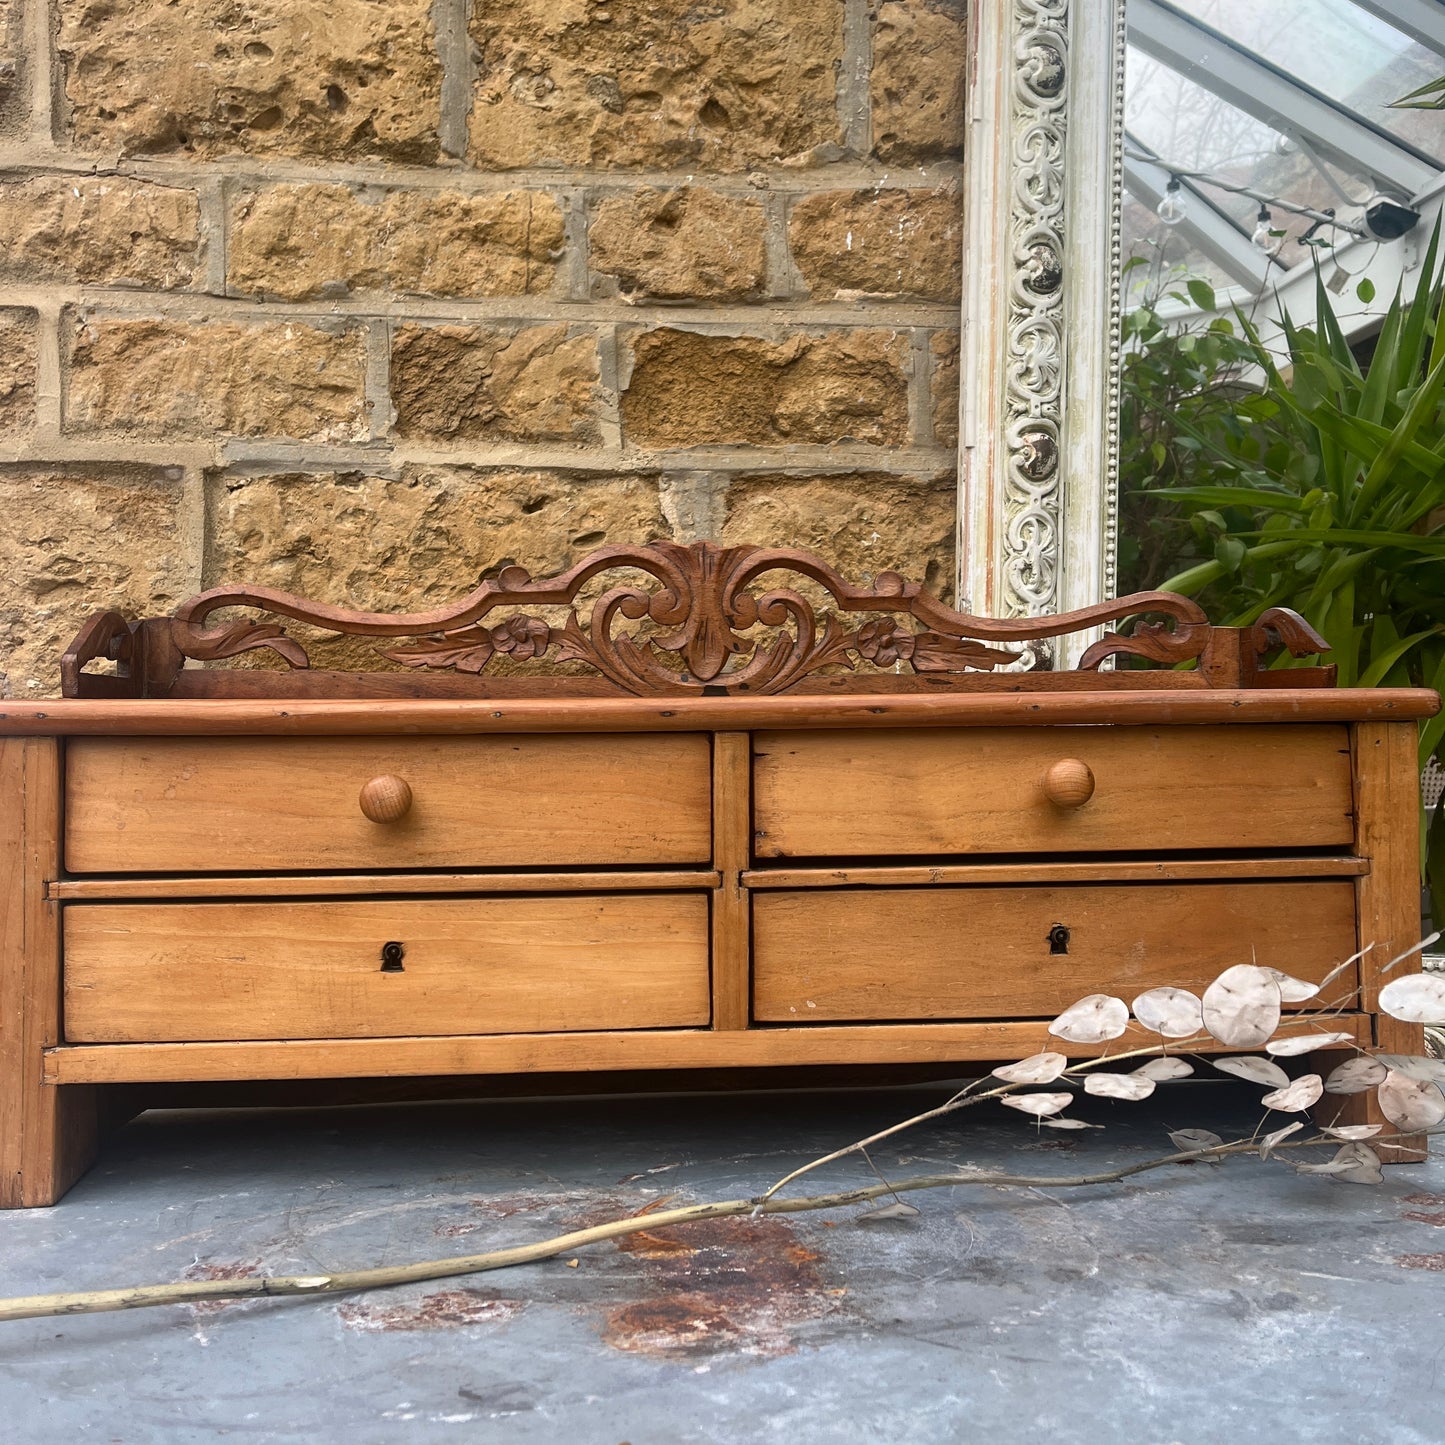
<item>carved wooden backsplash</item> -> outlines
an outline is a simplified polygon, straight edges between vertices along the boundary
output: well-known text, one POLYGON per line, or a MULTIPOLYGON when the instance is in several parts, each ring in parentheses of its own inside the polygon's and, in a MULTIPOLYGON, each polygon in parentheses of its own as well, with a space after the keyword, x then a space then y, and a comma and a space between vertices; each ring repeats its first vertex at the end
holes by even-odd
MULTIPOLYGON (((897 573, 880 572, 870 587, 852 584, 824 561, 800 549, 660 541, 641 546, 603 546, 564 574, 535 579, 522 566, 508 566, 450 607, 427 613, 393 614, 352 611, 266 588, 222 587, 194 596, 168 617, 130 621, 112 611, 92 616, 61 661, 64 695, 164 696, 171 691, 186 660, 210 662, 268 649, 296 670, 310 667, 306 648, 276 620, 211 620, 216 612, 243 607, 346 635, 377 638, 377 652, 416 671, 479 675, 500 659, 580 663, 623 694, 783 693, 823 671, 910 670, 912 674, 965 676, 1018 666, 1019 646, 1134 618, 1130 634, 1107 633, 1083 655, 1080 672, 1096 671, 1106 659, 1126 654, 1166 666, 1197 663, 1193 686, 1257 686, 1262 657, 1281 646, 1297 657, 1325 651, 1326 644, 1296 613, 1272 608, 1250 629, 1212 628, 1198 603, 1174 593, 1144 593, 1049 618, 997 620, 955 612, 897 573), (86 673, 85 664, 100 657, 118 665, 115 677, 86 673), (799 589, 800 580, 825 594, 829 605, 820 610, 799 589), (539 614, 548 609, 566 613, 559 621, 539 614)), ((1291 685, 1322 685, 1330 669, 1291 669, 1291 685)), ((870 686, 866 674, 856 679, 856 691, 870 686)))

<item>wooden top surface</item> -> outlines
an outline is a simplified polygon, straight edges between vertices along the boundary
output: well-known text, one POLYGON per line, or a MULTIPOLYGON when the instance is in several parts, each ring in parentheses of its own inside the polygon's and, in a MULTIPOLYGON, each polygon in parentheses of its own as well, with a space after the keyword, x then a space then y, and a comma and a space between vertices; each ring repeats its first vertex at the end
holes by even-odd
POLYGON ((1406 721, 1435 716, 1442 704, 1439 695, 1426 689, 1249 689, 985 693, 741 697, 445 699, 441 700, 73 699, 39 702, 0 702, 0 736, 167 735, 265 735, 472 734, 518 732, 630 732, 821 728, 1034 726, 1072 723, 1133 725, 1292 722, 1406 721))

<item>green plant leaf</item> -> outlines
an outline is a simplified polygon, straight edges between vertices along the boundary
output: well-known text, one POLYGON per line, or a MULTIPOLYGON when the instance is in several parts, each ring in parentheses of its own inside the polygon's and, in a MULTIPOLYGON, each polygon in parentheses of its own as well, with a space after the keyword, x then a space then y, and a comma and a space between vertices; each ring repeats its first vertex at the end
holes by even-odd
POLYGON ((1208 283, 1198 278, 1190 278, 1186 283, 1186 289, 1190 298, 1199 309, 1205 311, 1213 311, 1217 309, 1217 303, 1215 291, 1208 283))
POLYGON ((1358 685, 1362 687, 1379 686, 1396 664, 1410 652, 1418 648, 1419 644, 1430 637, 1439 635, 1444 628, 1430 628, 1401 639, 1372 660, 1359 676, 1358 685))

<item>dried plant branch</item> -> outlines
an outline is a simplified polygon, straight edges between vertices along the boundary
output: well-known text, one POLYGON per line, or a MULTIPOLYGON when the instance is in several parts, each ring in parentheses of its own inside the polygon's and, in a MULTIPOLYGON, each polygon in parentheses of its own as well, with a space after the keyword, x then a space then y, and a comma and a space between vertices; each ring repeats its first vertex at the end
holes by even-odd
MULTIPOLYGON (((819 1168, 855 1153, 863 1152, 870 1146, 911 1128, 984 1101, 1002 1097, 1025 1086, 1005 1083, 980 1093, 969 1093, 970 1089, 982 1081, 977 1080, 940 1105, 892 1125, 801 1166, 774 1183, 760 1197, 760 1201, 768 1201, 790 1183, 819 1168)), ((1162 1046, 1155 1044, 1120 1053, 1081 1060, 1064 1069, 1060 1078, 1076 1077, 1098 1066, 1146 1056, 1158 1056, 1162 1046)), ((1185 1040, 1172 1041, 1177 1052, 1187 1051, 1189 1047, 1210 1042, 1208 1034, 1201 1034, 1185 1040)))
MULTIPOLYGON (((348 1293, 482 1273, 540 1261, 633 1233, 755 1213, 786 1214, 844 1208, 886 1196, 961 1185, 1057 1189, 1105 1185, 1169 1166, 1256 1152, 1256 1142, 1243 1140, 1173 1154, 1090 1174, 1047 1176, 994 1173, 966 1168, 788 1200, 748 1198, 645 1212, 528 1244, 474 1255, 428 1260, 411 1264, 307 1276, 251 1277, 181 1282, 98 1291, 62 1293, 0 1299, 0 1321, 103 1312, 227 1299, 348 1293)), ((1322 1136, 1279 1146, 1289 1148, 1332 1143, 1322 1136)))

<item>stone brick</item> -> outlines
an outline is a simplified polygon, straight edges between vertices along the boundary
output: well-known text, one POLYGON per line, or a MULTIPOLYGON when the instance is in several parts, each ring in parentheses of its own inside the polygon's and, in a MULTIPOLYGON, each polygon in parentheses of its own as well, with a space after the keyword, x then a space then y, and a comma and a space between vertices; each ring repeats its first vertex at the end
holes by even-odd
POLYGON ((765 283, 764 209, 760 203, 693 187, 664 191, 644 187, 627 195, 606 198, 596 207, 589 231, 590 265, 600 275, 599 293, 621 295, 629 300, 710 301, 757 299, 765 283))
POLYGON ((925 584, 933 594, 947 600, 952 599, 956 494, 952 473, 917 476, 867 472, 822 475, 750 474, 734 480, 725 494, 724 544, 754 543, 805 548, 816 552, 853 581, 870 582, 881 571, 894 570, 925 584))
POLYGON ((891 165, 961 160, 964 139, 965 15, 964 0, 887 0, 878 8, 874 27, 871 81, 872 123, 875 156, 891 165))
POLYGON ((952 447, 957 446, 960 402, 960 336, 955 330, 934 333, 930 343, 932 366, 930 390, 934 439, 938 445, 952 447))
POLYGON ((59 695, 59 656, 89 614, 113 608, 135 616, 170 612, 192 589, 179 522, 181 484, 178 475, 165 470, 79 465, 64 467, 0 467, 0 509, 6 520, 0 531, 0 697, 48 697, 59 695))
POLYGON ((487 296, 541 294, 551 290, 564 237, 561 210, 552 195, 522 191, 468 196, 454 191, 398 190, 360 193, 345 185, 286 185, 240 195, 233 208, 228 263, 232 290, 291 299, 382 292, 445 296, 487 296))
MULTIPOLYGON (((394 479, 356 474, 213 477, 208 502, 207 586, 239 578, 352 608, 370 610, 427 610, 453 603, 478 584, 483 574, 515 561, 540 576, 564 569, 604 542, 637 543, 669 534, 659 506, 657 476, 612 476, 562 471, 416 466, 394 479)), ((376 671, 389 666, 368 641, 329 635, 307 643, 314 666, 376 671)))
POLYGON ((624 436, 633 444, 656 447, 683 447, 716 444, 741 445, 823 444, 850 441, 897 445, 907 441, 907 336, 894 330, 868 329, 812 336, 798 333, 781 342, 662 329, 638 336, 633 344, 634 365, 630 384, 622 399, 624 436))
POLYGON ((362 395, 365 363, 362 333, 354 328, 325 329, 294 323, 259 325, 155 319, 127 320, 93 317, 76 321, 71 349, 66 426, 81 431, 109 430, 168 437, 269 436, 331 441, 361 440, 368 434, 362 395))
POLYGON ((962 231, 959 196, 947 190, 868 190, 823 192, 799 199, 792 208, 788 224, 792 255, 815 300, 871 295, 954 302, 961 296, 962 231))
POLYGON ((396 431, 404 437, 446 440, 495 439, 584 443, 597 440, 598 366, 596 339, 590 332, 573 335, 565 323, 516 328, 481 325, 401 326, 394 336, 391 365, 392 400, 397 412, 396 431))
POLYGON ((131 155, 188 152, 200 157, 239 153, 339 159, 373 157, 408 163, 436 160, 441 79, 428 0, 187 0, 182 5, 170 0, 61 0, 60 50, 75 142, 131 155))
POLYGON ((0 435, 10 435, 28 430, 34 424, 36 383, 36 312, 21 309, 0 309, 0 435))
POLYGON ((832 159, 841 139, 836 110, 836 69, 843 57, 841 0, 721 0, 705 5, 676 0, 476 0, 470 31, 478 52, 478 79, 471 117, 470 156, 480 167, 557 166, 688 168, 732 172, 784 159, 832 159))
POLYGON ((167 288, 187 286, 196 277, 201 258, 199 206, 194 191, 112 176, 50 175, 0 183, 0 279, 6 282, 112 284, 167 288))
POLYGON ((23 130, 27 116, 25 88, 26 72, 22 27, 23 21, 18 0, 10 0, 0 6, 0 135, 12 135, 23 130))

